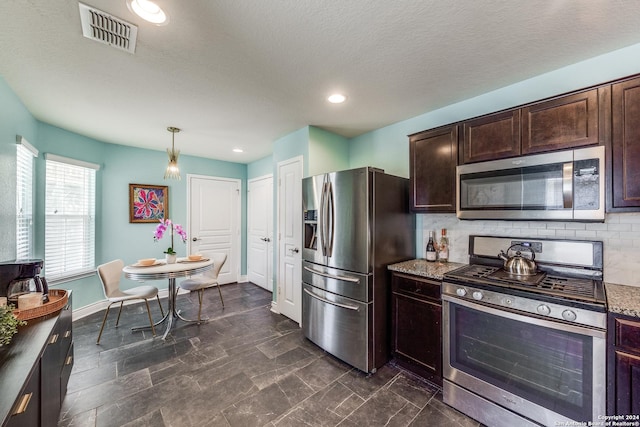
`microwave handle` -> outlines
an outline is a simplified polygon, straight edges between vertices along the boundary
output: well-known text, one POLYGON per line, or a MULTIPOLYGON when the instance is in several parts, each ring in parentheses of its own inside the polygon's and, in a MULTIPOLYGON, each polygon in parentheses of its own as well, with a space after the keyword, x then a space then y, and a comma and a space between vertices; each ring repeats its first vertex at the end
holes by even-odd
POLYGON ((563 174, 562 182, 563 204, 564 209, 573 209, 573 162, 568 162, 563 164, 563 169, 562 176, 563 174))

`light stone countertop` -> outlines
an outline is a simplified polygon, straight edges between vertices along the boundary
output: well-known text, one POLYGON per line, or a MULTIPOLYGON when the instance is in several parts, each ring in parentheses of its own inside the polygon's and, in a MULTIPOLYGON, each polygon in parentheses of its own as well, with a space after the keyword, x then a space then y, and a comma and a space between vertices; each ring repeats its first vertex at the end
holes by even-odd
POLYGON ((415 275, 438 280, 442 280, 445 273, 467 265, 465 264, 453 262, 442 263, 440 262, 429 262, 424 259, 415 259, 395 264, 388 265, 388 269, 392 271, 415 275))
POLYGON ((607 297, 608 311, 612 313, 625 315, 640 318, 640 287, 608 283, 605 282, 606 296, 607 297))

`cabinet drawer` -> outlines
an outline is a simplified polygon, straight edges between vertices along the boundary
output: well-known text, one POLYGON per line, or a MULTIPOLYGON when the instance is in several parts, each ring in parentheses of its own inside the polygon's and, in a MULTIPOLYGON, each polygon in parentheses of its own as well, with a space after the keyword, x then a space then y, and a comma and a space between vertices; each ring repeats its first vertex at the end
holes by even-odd
POLYGON ((392 286, 393 292, 421 299, 430 299, 439 301, 441 298, 441 282, 427 279, 416 279, 409 276, 395 274, 393 275, 392 286))
POLYGON ((67 392, 67 387, 71 372, 73 367, 74 361, 74 348, 72 342, 68 349, 68 351, 65 357, 64 362, 62 369, 61 376, 61 385, 60 383, 61 391, 61 400, 63 401, 67 392))
POLYGON ((640 322, 635 322, 630 320, 615 318, 615 347, 622 347, 632 351, 632 352, 640 354, 640 322))

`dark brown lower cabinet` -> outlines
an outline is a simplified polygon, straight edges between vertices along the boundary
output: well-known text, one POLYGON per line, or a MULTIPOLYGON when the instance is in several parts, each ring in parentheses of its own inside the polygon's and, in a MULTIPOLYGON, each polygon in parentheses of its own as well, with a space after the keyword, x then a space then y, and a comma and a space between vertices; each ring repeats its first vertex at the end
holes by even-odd
POLYGON ((392 276, 392 354, 398 364, 436 384, 442 385, 442 323, 441 285, 440 281, 394 272, 392 276))
POLYGON ((636 318, 618 315, 609 314, 608 327, 609 332, 608 341, 608 415, 640 415, 640 321, 636 318))

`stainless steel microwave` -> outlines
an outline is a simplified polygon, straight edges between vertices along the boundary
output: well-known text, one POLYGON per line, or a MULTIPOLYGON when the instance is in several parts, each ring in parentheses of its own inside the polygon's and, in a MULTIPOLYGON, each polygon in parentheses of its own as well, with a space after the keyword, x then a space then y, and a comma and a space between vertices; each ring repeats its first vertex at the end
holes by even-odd
POLYGON ((586 148, 462 165, 457 167, 457 218, 464 219, 552 220, 577 221, 604 221, 605 185, 604 163, 605 150, 603 146, 586 148))

